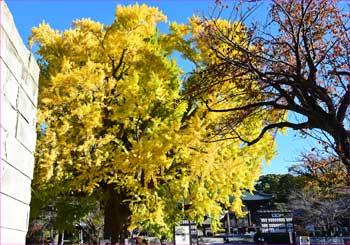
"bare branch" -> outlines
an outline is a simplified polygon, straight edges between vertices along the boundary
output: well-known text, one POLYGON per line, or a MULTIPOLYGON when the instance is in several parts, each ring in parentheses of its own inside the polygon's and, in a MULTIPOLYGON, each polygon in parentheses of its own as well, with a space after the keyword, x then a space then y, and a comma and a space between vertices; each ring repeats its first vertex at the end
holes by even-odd
POLYGON ((278 123, 270 124, 264 127, 258 137, 251 141, 245 141, 248 145, 252 145, 258 142, 265 134, 268 130, 276 128, 280 129, 286 127, 291 128, 295 130, 306 129, 304 128, 309 128, 309 122, 305 122, 297 124, 296 123, 286 122, 280 122, 278 123))

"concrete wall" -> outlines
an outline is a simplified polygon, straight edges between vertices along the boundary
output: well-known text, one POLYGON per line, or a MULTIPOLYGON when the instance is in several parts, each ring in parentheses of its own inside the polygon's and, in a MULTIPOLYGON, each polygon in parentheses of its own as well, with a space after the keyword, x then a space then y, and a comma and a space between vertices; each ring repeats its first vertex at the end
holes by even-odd
POLYGON ((0 244, 25 244, 25 238, 27 230, 29 218, 29 207, 31 195, 30 189, 31 181, 33 176, 34 160, 34 152, 36 140, 35 123, 36 125, 36 112, 38 92, 38 84, 39 68, 33 56, 24 45, 17 30, 12 16, 4 1, 0 1, 1 29, 0 39, 1 43, 0 63, 1 77, 0 81, 1 85, 1 147, 1 164, 0 195, 1 216, 0 231, 0 244))

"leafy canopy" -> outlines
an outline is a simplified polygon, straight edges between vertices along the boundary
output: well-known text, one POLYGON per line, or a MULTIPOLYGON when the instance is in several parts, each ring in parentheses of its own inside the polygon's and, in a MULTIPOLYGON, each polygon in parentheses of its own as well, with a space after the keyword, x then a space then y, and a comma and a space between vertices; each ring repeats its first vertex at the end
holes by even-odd
MULTIPOLYGON (((207 52, 201 49, 194 33, 199 27, 192 21, 188 28, 194 35, 194 40, 185 40, 182 33, 175 30, 184 26, 172 24, 170 34, 160 36, 156 28, 156 24, 167 19, 158 9, 136 4, 132 6, 118 6, 114 22, 109 26, 87 19, 76 20, 69 29, 62 32, 52 29, 46 22, 32 30, 31 42, 37 44, 41 67, 38 119, 38 136, 34 184, 34 191, 44 196, 48 193, 91 194, 101 191, 107 185, 111 185, 119 192, 124 193, 131 212, 129 230, 139 226, 157 229, 159 233, 170 233, 172 225, 185 218, 202 222, 205 215, 212 216, 215 227, 224 207, 231 207, 236 213, 241 213, 240 195, 243 189, 252 189, 254 182, 259 175, 261 162, 272 157, 274 148, 270 137, 264 137, 264 143, 244 148, 238 140, 209 142, 205 140, 215 126, 222 119, 216 114, 209 114, 201 101, 194 101, 181 96, 182 82, 180 78, 183 73, 170 57, 172 50, 179 50, 187 57, 196 62, 210 58, 207 52), (236 197, 234 203, 229 203, 229 194, 236 197)), ((256 134, 262 119, 258 115, 240 129, 249 134, 256 134)), ((241 98, 236 97, 224 103, 240 103, 241 98)))

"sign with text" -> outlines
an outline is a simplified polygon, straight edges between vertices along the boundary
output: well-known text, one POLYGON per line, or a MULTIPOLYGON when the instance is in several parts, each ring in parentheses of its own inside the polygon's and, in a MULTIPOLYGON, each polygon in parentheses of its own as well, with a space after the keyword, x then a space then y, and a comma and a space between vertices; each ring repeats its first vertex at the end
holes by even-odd
POLYGON ((292 212, 288 211, 272 210, 259 210, 258 212, 259 216, 261 231, 263 233, 286 233, 293 232, 294 230, 293 223, 292 212))

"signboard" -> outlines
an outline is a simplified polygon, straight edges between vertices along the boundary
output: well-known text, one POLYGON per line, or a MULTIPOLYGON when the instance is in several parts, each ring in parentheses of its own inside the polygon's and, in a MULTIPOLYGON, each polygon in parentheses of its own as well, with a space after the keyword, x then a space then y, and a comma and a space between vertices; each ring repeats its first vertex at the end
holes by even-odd
POLYGON ((192 238, 197 238, 198 234, 196 222, 193 221, 183 220, 179 223, 179 225, 174 227, 174 237, 175 245, 191 245, 195 243, 195 242, 192 241, 192 238))
POLYGON ((190 225, 178 225, 180 226, 175 226, 174 231, 174 237, 175 245, 191 245, 191 244, 190 225))
POLYGON ((293 232, 294 230, 293 223, 292 212, 288 211, 270 210, 259 210, 258 212, 259 216, 261 231, 263 233, 286 233, 293 232))

